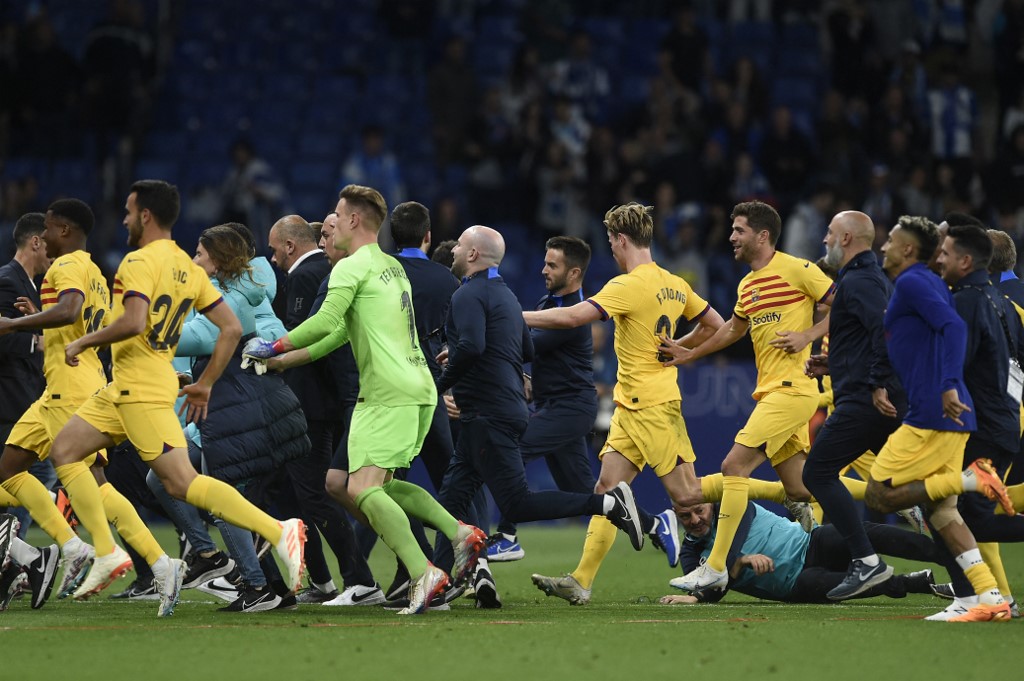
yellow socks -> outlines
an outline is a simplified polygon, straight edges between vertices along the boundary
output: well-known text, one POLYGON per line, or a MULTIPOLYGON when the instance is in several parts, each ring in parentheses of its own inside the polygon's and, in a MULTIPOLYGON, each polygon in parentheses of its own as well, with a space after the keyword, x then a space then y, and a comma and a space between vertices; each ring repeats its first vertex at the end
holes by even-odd
MULTIPOLYGON (((778 503, 783 503, 787 497, 784 486, 778 481, 773 482, 751 478, 748 487, 748 498, 771 501, 778 503)), ((702 493, 705 502, 717 502, 722 500, 724 475, 717 473, 700 478, 702 493)))
POLYGON ((978 543, 978 548, 986 565, 989 567, 996 581, 998 587, 1005 599, 1009 600, 1012 592, 1007 578, 1001 557, 999 544, 995 542, 986 542, 982 543, 978 543))
POLYGON ((147 562, 151 566, 165 553, 164 551, 129 501, 108 482, 99 487, 107 520, 115 527, 125 542, 132 546, 147 562))
POLYGON ((583 588, 590 589, 604 559, 614 543, 617 533, 615 526, 603 516, 593 516, 590 521, 580 561, 577 567, 571 574, 583 588))
POLYGON ((215 516, 241 528, 254 531, 275 545, 280 541, 282 534, 281 526, 279 522, 246 500, 237 490, 223 482, 204 475, 197 475, 186 492, 186 501, 194 506, 208 511, 215 516))
MULTIPOLYGON (((0 487, 0 507, 21 507, 22 505, 19 500, 4 489, 0 487)), ((5 481, 3 485, 7 484, 5 481)))
POLYGON ((846 488, 850 493, 854 500, 860 501, 864 500, 867 484, 866 482, 845 476, 841 476, 839 480, 846 488))
MULTIPOLYGON (((34 521, 56 542, 62 546, 69 540, 76 536, 67 522, 55 505, 49 493, 39 480, 27 472, 20 472, 2 483, 3 489, 15 498, 17 504, 25 507, 31 515, 34 521)), ((0 505, 5 505, 4 501, 0 499, 0 505)))
POLYGON ((929 497, 933 501, 940 501, 943 499, 960 494, 964 491, 963 486, 963 479, 961 473, 946 473, 948 474, 930 476, 924 480, 924 485, 929 497))
POLYGON ((97 557, 109 555, 114 549, 114 540, 107 522, 98 486, 88 466, 83 461, 54 467, 70 499, 81 524, 90 532, 97 557))
POLYGON ((726 560, 734 538, 747 507, 749 482, 748 478, 733 476, 723 476, 723 494, 719 512, 716 534, 713 547, 706 564, 712 569, 721 572, 726 570, 726 560))

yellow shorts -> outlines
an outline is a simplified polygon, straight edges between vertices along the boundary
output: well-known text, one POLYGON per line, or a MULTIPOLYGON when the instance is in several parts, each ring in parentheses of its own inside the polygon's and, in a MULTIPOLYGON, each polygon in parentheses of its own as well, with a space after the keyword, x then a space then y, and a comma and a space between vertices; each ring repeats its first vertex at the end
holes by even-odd
POLYGON ((662 477, 674 470, 680 458, 685 462, 695 462, 695 456, 680 409, 681 401, 673 401, 637 410, 626 409, 617 406, 612 415, 607 441, 598 458, 610 450, 617 451, 642 470, 645 464, 650 466, 657 476, 662 477))
POLYGON ((818 407, 818 396, 814 394, 803 394, 774 391, 764 395, 757 403, 746 424, 735 437, 735 442, 746 447, 762 450, 769 459, 772 466, 777 466, 797 454, 808 451, 810 447, 808 424, 818 407))
POLYGON ((143 461, 152 461, 170 449, 187 447, 184 433, 171 404, 138 402, 116 404, 112 398, 116 392, 112 383, 89 398, 74 414, 118 443, 127 439, 131 441, 143 461))
POLYGON ((961 473, 963 466, 964 451, 969 436, 967 432, 929 430, 903 424, 889 436, 871 469, 871 478, 897 486, 916 481, 922 481, 928 477, 949 473, 961 473))
MULTIPOLYGON (((33 453, 42 461, 48 458, 53 440, 75 412, 76 407, 68 405, 57 406, 39 399, 30 406, 15 425, 7 439, 7 443, 33 453)), ((91 467, 98 459, 102 465, 106 465, 105 449, 84 459, 85 463, 91 467)))

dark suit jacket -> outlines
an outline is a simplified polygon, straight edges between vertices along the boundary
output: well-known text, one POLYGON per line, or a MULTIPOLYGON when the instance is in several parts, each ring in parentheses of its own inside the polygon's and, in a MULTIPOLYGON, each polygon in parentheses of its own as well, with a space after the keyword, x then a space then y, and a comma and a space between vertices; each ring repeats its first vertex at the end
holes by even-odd
MULTIPOLYGON (((43 374, 43 349, 40 345, 33 350, 33 338, 40 330, 11 333, 0 337, 0 389, 4 397, 0 401, 0 423, 14 424, 29 406, 40 396, 45 386, 43 374)), ((28 297, 39 309, 40 305, 39 294, 25 270, 15 259, 0 268, 0 315, 14 318, 24 316, 13 306, 17 297, 28 297)))
MULTIPOLYGON (((308 421, 337 421, 341 403, 340 388, 334 379, 337 372, 333 370, 332 362, 338 362, 337 351, 322 359, 307 365, 291 369, 284 374, 285 381, 298 398, 308 421)), ((325 254, 318 252, 306 258, 286 278, 284 287, 278 292, 278 298, 283 297, 283 323, 289 331, 300 325, 309 315, 321 283, 330 274, 331 266, 325 254)))

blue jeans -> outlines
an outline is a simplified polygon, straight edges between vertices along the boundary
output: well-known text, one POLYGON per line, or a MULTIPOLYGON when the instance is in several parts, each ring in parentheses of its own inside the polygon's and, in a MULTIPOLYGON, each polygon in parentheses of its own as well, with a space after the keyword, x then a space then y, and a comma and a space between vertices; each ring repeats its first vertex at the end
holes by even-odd
MULTIPOLYGON (((147 476, 147 484, 178 528, 184 533, 196 552, 218 551, 217 546, 208 532, 198 509, 190 504, 176 499, 167 493, 159 479, 151 470, 147 476)), ((221 534, 228 552, 235 561, 243 580, 250 585, 260 587, 267 583, 256 554, 251 532, 233 525, 216 517, 214 521, 221 534)), ((188 445, 189 457, 194 467, 205 474, 206 470, 201 448, 189 441, 188 445)))

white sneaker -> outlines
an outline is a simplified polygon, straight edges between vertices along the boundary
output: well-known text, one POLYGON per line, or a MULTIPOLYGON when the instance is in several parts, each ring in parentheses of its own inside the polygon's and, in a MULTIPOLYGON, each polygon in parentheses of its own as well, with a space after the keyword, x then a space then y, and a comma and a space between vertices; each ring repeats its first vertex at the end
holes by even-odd
POLYGON ((94 548, 77 537, 67 541, 62 549, 62 558, 61 563, 64 569, 63 575, 58 591, 58 598, 65 598, 77 589, 86 576, 95 557, 95 552, 94 548))
POLYGON ((274 548, 278 555, 286 565, 288 573, 286 577, 286 583, 293 593, 300 589, 305 566, 304 559, 304 547, 306 540, 306 527, 302 520, 293 518, 280 523, 282 530, 282 537, 274 548))
POLYGON ((442 591, 448 583, 448 577, 444 571, 428 563, 427 568, 421 577, 411 583, 409 594, 409 605, 397 613, 401 615, 421 614, 426 612, 433 598, 442 591))
POLYGON ((152 567, 154 578, 154 584, 160 597, 160 602, 158 610, 158 618, 172 615, 175 607, 178 602, 187 567, 184 561, 177 559, 170 559, 165 553, 152 567))
POLYGON ((959 598, 955 598, 953 602, 942 611, 933 615, 923 618, 928 621, 948 621, 954 618, 966 615, 972 606, 959 598))
POLYGON ((133 565, 131 558, 121 547, 115 544, 114 549, 111 553, 104 556, 99 556, 94 559, 92 567, 79 588, 74 592, 73 597, 77 600, 83 600, 99 592, 132 569, 133 565))
POLYGON ((365 606, 378 605, 385 602, 385 595, 378 585, 371 586, 355 585, 346 588, 336 597, 323 603, 324 606, 365 606))
POLYGON ((698 592, 713 589, 721 589, 727 587, 729 579, 727 571, 714 570, 705 563, 684 576, 670 580, 669 584, 673 587, 691 592, 698 592))
POLYGON ((241 594, 240 589, 240 585, 230 581, 227 576, 223 576, 199 585, 197 589, 202 592, 226 601, 229 603, 236 601, 241 594))

